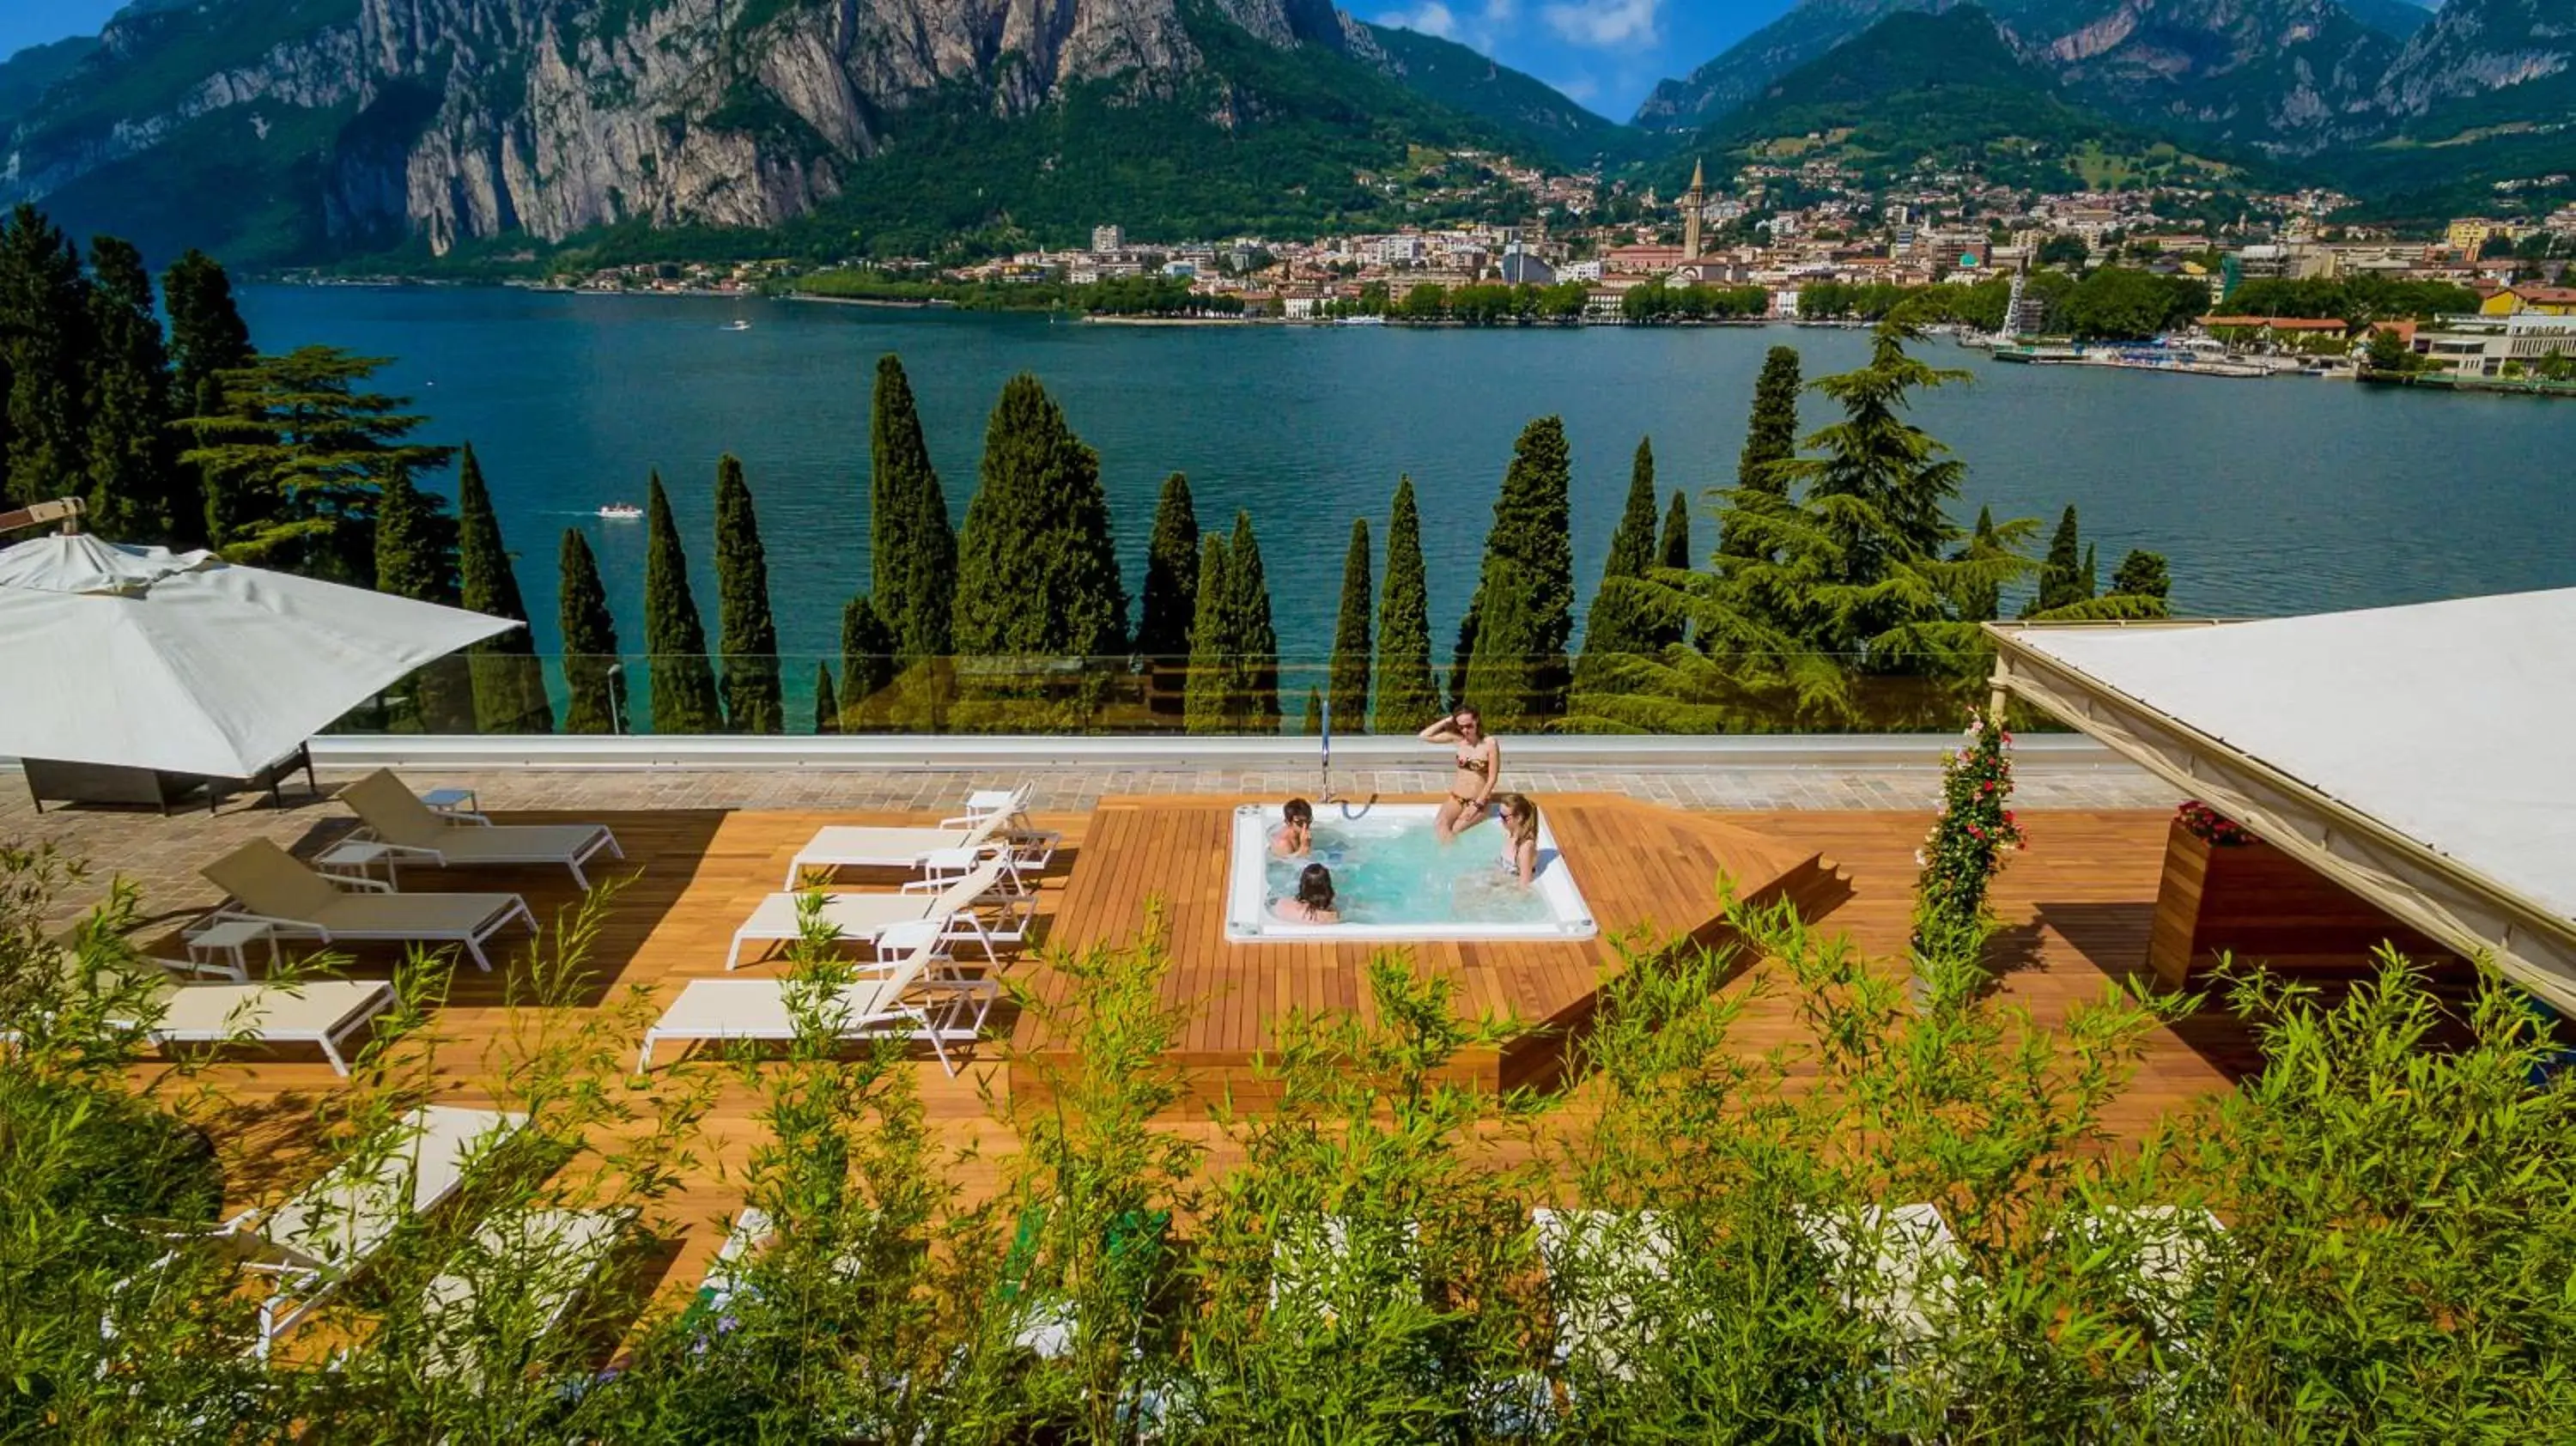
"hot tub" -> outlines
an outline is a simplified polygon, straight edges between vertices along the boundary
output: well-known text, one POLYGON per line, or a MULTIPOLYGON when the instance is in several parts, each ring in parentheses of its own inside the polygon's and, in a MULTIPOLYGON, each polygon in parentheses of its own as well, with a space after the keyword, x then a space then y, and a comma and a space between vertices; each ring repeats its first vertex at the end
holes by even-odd
POLYGON ((1527 888, 1500 862, 1505 835, 1498 818, 1488 818, 1444 846, 1434 836, 1437 804, 1332 805, 1317 805, 1312 854, 1290 860, 1273 856, 1269 845, 1281 822, 1277 805, 1245 805, 1233 817, 1225 936, 1234 942, 1584 940, 1598 933, 1588 907, 1555 845, 1542 805, 1536 876, 1527 888), (1298 874, 1310 863, 1322 863, 1333 872, 1341 923, 1325 925, 1284 922, 1270 914, 1270 901, 1294 895, 1298 874))

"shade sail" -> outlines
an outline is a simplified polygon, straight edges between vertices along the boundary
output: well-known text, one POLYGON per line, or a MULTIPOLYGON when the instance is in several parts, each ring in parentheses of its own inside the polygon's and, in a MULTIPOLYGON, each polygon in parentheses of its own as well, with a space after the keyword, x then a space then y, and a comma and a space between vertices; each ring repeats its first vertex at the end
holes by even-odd
POLYGON ((115 545, 88 536, 54 536, 0 550, 0 754, 143 767, 224 777, 244 777, 281 758, 331 721, 433 659, 521 624, 506 620, 222 561, 208 553, 115 545))
POLYGON ((2485 951, 2556 999, 2576 1003, 2576 588, 2223 625, 1989 625, 2000 645, 1998 681, 2147 766, 2415 926, 2462 949, 2485 951))

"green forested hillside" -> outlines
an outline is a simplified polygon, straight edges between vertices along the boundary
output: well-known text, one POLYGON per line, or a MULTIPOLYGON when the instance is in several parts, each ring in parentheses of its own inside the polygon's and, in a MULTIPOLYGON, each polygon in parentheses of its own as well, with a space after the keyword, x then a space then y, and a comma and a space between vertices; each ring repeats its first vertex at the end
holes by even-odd
POLYGON ((1598 160, 1615 161, 1640 154, 1655 141, 1586 109, 1538 79, 1504 65, 1465 45, 1396 26, 1372 25, 1368 28, 1399 69, 1403 85, 1433 102, 1482 119, 1544 148, 1549 159, 1568 166, 1584 166, 1598 160))

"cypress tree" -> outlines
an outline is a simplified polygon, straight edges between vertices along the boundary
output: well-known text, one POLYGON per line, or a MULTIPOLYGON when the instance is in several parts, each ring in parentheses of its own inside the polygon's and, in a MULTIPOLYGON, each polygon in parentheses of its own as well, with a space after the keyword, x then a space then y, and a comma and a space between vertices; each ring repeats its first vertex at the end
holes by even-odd
POLYGON ((1321 690, 1310 686, 1306 698, 1302 730, 1303 736, 1320 737, 1322 733, 1323 696, 1321 690))
POLYGON ((871 417, 871 594, 877 612, 895 633, 901 655, 916 658, 944 656, 950 649, 958 564, 957 545, 941 483, 931 462, 908 377, 898 357, 888 353, 877 365, 871 417))
POLYGON ((1277 643, 1264 565, 1248 512, 1238 510, 1225 567, 1226 622, 1228 663, 1227 712, 1238 728, 1255 733, 1276 733, 1283 715, 1278 692, 1277 643))
POLYGON ((1072 433, 1061 410, 1034 376, 1024 373, 1008 381, 989 422, 979 481, 961 537, 953 641, 961 655, 1113 657, 1127 653, 1127 598, 1118 566, 1112 522, 1094 451, 1072 433))
MULTIPOLYGON (((1784 497, 1789 487, 1776 465, 1796 456, 1798 420, 1797 398, 1801 385, 1801 356, 1792 346, 1770 347, 1756 385, 1746 441, 1739 457, 1738 487, 1784 497)), ((1722 524, 1719 551, 1725 555, 1746 555, 1749 545, 1722 524)))
POLYGON ((91 325, 95 346, 88 387, 87 526, 104 536, 133 543, 167 540, 171 529, 169 476, 177 455, 170 429, 170 375, 150 277, 135 246, 104 235, 91 242, 91 325))
POLYGON ((21 202, 0 226, 0 383, 5 383, 5 410, 0 410, 0 500, 22 504, 53 498, 82 488, 86 482, 84 378, 92 342, 89 289, 77 248, 32 205, 21 202))
MULTIPOLYGON (((220 374, 247 364, 254 353, 248 329, 239 313, 227 275, 222 266, 201 252, 190 248, 163 273, 162 301, 169 315, 168 348, 172 367, 171 410, 177 416, 216 416, 225 411, 220 374)), ((206 485, 202 467, 182 463, 166 473, 170 489, 165 504, 175 546, 201 546, 209 541, 206 485)))
POLYGON ((2110 591, 2115 595, 2153 598, 2162 601, 2168 599, 2170 590, 2169 568, 2165 556, 2152 551, 2132 550, 2124 556, 2113 574, 2110 591))
MULTIPOLYGON (((457 523, 460 603, 467 610, 527 623, 525 605, 477 457, 469 444, 462 449, 459 467, 457 523)), ((555 724, 531 630, 523 626, 471 647, 469 654, 476 727, 482 733, 550 733, 555 724)))
POLYGON ((559 551, 559 628, 563 641, 563 669, 568 698, 563 727, 568 734, 606 734, 618 731, 627 715, 625 681, 622 669, 613 672, 620 660, 619 642, 593 553, 579 529, 567 528, 559 551))
POLYGON ((1200 545, 1200 532, 1186 475, 1174 471, 1163 486, 1148 547, 1135 650, 1144 658, 1184 658, 1189 653, 1195 615, 1200 545))
POLYGON ((1401 478, 1392 503, 1385 577, 1380 596, 1371 727, 1374 732, 1399 734, 1419 730, 1440 708, 1432 674, 1426 571, 1420 541, 1420 525, 1413 487, 1408 476, 1401 478))
POLYGON ((722 719, 701 616, 694 601, 682 542, 658 471, 649 477, 645 588, 646 640, 652 728, 661 734, 704 734, 720 730, 722 719))
MULTIPOLYGON (((459 602, 458 540, 455 520, 445 514, 445 500, 419 490, 399 471, 388 477, 379 493, 374 524, 375 592, 453 607, 459 602)), ((406 684, 421 731, 440 734, 472 732, 476 725, 470 675, 461 656, 436 659, 413 673, 406 684)))
POLYGON ((715 496, 716 522, 716 563, 720 610, 720 645, 724 662, 722 683, 728 728, 738 734, 778 734, 784 727, 781 672, 776 632, 767 583, 765 556, 752 497, 739 460, 728 453, 720 458, 715 496))
POLYGON ((1204 539, 1198 569, 1188 673, 1184 695, 1184 728, 1191 734, 1211 734, 1226 731, 1230 664, 1228 659, 1230 594, 1225 575, 1230 551, 1225 537, 1210 535, 1204 539))
POLYGON ((815 712, 813 733, 817 736, 828 736, 839 732, 839 717, 834 682, 828 662, 818 659, 815 692, 815 712))
POLYGON ((1623 580, 1640 580, 1656 563, 1657 484, 1650 439, 1642 439, 1633 458, 1631 483, 1619 524, 1614 531, 1602 582, 1586 615, 1584 659, 1654 651, 1661 645, 1655 630, 1641 614, 1644 610, 1634 593, 1616 585, 1623 580))
POLYGON ((1354 519, 1346 559, 1328 678, 1335 713, 1344 721, 1345 731, 1360 732, 1368 716, 1371 657, 1371 614, 1373 587, 1370 531, 1365 517, 1354 519))
MULTIPOLYGON (((1993 620, 1999 615, 2000 587, 1992 584, 1979 584, 1963 589, 1959 602, 1961 620, 1973 622, 1993 620)), ((1981 508, 1971 536, 1960 556, 1963 560, 1982 561, 2001 557, 2005 553, 1996 536, 1989 506, 1981 508)))
POLYGON ((2079 601, 2093 599, 2098 593, 2098 576, 2095 546, 2088 542, 2085 547, 2078 585, 2079 601))
POLYGON ((2082 554, 2077 509, 2071 504, 2064 511, 2052 538, 2039 573, 2036 593, 2024 615, 2043 613, 2067 606, 2082 599, 2082 554))
POLYGON ((847 731, 857 731, 879 695, 892 685, 900 669, 898 657, 899 640, 870 595, 860 594, 845 604, 841 625, 842 680, 839 711, 847 731))
POLYGON ((1665 515, 1658 555, 1660 566, 1669 569, 1689 569, 1692 564, 1689 509, 1684 493, 1677 489, 1672 493, 1665 515))
POLYGON ((1496 504, 1478 589, 1477 625, 1463 697, 1497 727, 1529 727, 1563 715, 1573 594, 1570 542, 1570 456, 1561 420, 1550 416, 1530 423, 1522 434, 1496 504))

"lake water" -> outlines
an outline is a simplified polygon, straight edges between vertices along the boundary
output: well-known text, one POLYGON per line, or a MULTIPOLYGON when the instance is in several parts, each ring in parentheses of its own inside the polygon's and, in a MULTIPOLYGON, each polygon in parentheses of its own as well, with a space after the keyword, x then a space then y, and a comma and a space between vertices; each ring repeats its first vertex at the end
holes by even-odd
MULTIPOLYGON (((1564 416, 1575 452, 1574 541, 1581 597, 1596 585, 1639 436, 1653 436, 1664 491, 1731 485, 1754 377, 1768 345, 1797 345, 1811 378, 1863 360, 1861 332, 1794 328, 1492 331, 1277 327, 1141 328, 807 303, 553 294, 500 289, 245 287, 243 307, 264 350, 321 342, 395 359, 380 379, 432 418, 428 440, 474 443, 490 481, 544 648, 553 648, 558 536, 568 526, 592 534, 628 649, 641 647, 642 525, 597 520, 603 502, 643 499, 647 469, 660 468, 685 532, 702 604, 713 614, 711 498, 717 456, 743 458, 763 525, 782 647, 802 655, 834 652, 842 602, 867 584, 867 412, 874 363, 887 350, 904 356, 953 514, 963 520, 989 408, 1010 373, 1035 371, 1100 455, 1133 593, 1161 479, 1188 472, 1205 527, 1249 509, 1264 548, 1284 655, 1327 650, 1350 519, 1368 515, 1382 555, 1386 509, 1399 473, 1416 481, 1440 656, 1471 593, 1494 496, 1523 423, 1549 412, 1564 416)), ((2576 403, 2383 391, 2301 378, 2237 381, 2083 368, 1999 365, 1939 341, 1925 355, 1975 378, 1922 399, 1919 418, 1969 463, 1960 515, 2054 517, 2074 502, 2105 574, 2134 545, 2169 555, 2179 609, 2205 614, 2277 614, 2576 584, 2576 403)), ((1703 508, 1694 539, 1703 555, 1714 534, 1703 508)), ((1808 398, 1806 425, 1828 420, 1821 398, 1808 398)))

